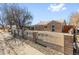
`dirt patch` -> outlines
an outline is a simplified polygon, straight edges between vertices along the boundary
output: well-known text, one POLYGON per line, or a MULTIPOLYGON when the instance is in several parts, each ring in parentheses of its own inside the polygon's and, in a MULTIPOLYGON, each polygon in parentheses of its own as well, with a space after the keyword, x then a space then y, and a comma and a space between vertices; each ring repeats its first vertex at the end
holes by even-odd
POLYGON ((46 55, 63 55, 63 53, 57 51, 48 47, 44 47, 44 46, 38 44, 28 40, 24 41, 31 46, 32 47, 33 47, 46 55))

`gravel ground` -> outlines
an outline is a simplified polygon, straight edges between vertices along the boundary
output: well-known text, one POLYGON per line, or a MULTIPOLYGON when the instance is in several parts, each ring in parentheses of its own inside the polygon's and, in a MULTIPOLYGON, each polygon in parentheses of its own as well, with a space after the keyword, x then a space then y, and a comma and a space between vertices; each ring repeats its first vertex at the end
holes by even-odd
POLYGON ((22 40, 16 39, 12 40, 12 36, 7 32, 3 33, 5 32, 1 32, 0 35, 0 54, 3 55, 61 55, 64 53, 61 53, 52 49, 48 48, 49 47, 44 47, 31 41, 27 40, 22 40))
POLYGON ((6 54, 12 55, 10 54, 15 55, 30 55, 28 54, 33 55, 31 54, 39 55, 37 54, 41 55, 39 54, 43 55, 43 53, 42 53, 29 45, 25 43, 18 39, 13 39, 15 40, 10 39, 11 37, 11 35, 10 34, 6 32, 7 33, 1 32, 0 35, 0 54, 3 55, 8 55, 6 54))
POLYGON ((40 45, 28 40, 24 41, 31 46, 32 47, 33 47, 46 55, 63 55, 63 53, 57 51, 48 47, 43 47, 45 46, 40 45))

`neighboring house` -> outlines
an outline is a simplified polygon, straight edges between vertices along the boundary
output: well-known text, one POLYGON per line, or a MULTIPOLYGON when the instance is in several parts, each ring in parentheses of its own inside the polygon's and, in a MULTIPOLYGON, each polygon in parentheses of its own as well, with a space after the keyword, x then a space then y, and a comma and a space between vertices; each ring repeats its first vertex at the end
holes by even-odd
POLYGON ((64 29, 63 32, 66 33, 73 33, 73 26, 71 25, 64 25, 64 29))
POLYGON ((25 30, 34 30, 34 28, 31 24, 31 26, 25 26, 25 30))
POLYGON ((72 25, 77 26, 79 22, 79 13, 76 13, 72 15, 70 19, 70 25, 72 25))
POLYGON ((57 20, 53 20, 51 21, 42 21, 35 25, 34 26, 34 30, 45 31, 47 31, 58 32, 62 32, 64 28, 63 29, 65 22, 64 24, 64 20, 56 21, 57 20))
POLYGON ((70 24, 68 25, 73 25, 71 26, 75 27, 76 30, 79 34, 79 13, 75 13, 71 16, 70 20, 70 24))

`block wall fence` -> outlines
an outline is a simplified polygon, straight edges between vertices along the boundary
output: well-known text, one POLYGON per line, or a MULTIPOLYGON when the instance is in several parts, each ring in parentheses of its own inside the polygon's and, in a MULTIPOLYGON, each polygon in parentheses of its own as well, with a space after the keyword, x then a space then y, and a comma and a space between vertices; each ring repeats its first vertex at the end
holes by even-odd
POLYGON ((63 54, 68 55, 73 55, 73 35, 72 34, 60 33, 56 32, 42 31, 31 31, 27 30, 29 31, 25 31, 25 37, 27 37, 27 39, 32 40, 30 41, 36 42, 44 46, 49 47, 63 53, 63 54))

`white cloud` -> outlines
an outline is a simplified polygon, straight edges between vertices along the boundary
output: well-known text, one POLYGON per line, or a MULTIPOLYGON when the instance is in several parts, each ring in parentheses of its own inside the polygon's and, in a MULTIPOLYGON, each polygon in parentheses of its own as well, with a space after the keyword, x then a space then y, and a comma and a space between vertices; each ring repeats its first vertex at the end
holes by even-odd
POLYGON ((58 11, 66 10, 66 7, 64 5, 66 4, 50 4, 48 8, 48 10, 52 11, 53 12, 60 12, 58 11))

